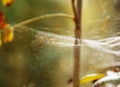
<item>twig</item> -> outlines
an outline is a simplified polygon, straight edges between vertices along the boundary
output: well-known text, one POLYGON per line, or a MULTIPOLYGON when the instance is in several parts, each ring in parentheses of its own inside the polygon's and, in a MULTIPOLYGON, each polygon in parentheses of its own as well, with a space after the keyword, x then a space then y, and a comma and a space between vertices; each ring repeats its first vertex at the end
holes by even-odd
POLYGON ((27 20, 14 25, 12 26, 14 27, 23 26, 31 23, 42 19, 54 17, 63 17, 73 19, 73 16, 67 14, 61 13, 55 13, 53 14, 48 14, 36 17, 32 18, 27 20))
POLYGON ((77 3, 75 3, 75 0, 72 0, 72 5, 74 16, 75 28, 75 32, 74 30, 75 34, 75 39, 74 54, 74 70, 73 77, 74 75, 73 80, 73 87, 80 87, 79 74, 80 76, 80 54, 81 56, 80 52, 80 48, 79 44, 82 42, 80 41, 81 35, 81 14, 82 4, 82 0, 77 0, 77 3))

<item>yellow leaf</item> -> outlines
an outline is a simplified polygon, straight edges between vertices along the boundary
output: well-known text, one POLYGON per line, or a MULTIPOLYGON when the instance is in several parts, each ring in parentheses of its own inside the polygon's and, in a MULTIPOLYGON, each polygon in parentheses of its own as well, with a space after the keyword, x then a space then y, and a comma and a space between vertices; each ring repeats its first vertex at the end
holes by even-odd
POLYGON ((3 39, 4 37, 4 42, 7 43, 12 41, 14 37, 14 35, 13 28, 9 26, 7 27, 9 28, 5 28, 4 31, 4 35, 3 39))
POLYGON ((101 78, 105 76, 105 74, 89 74, 81 78, 80 83, 83 84, 88 82, 92 82, 93 81, 101 78))
POLYGON ((7 7, 8 7, 15 1, 13 0, 2 0, 2 4, 7 7))

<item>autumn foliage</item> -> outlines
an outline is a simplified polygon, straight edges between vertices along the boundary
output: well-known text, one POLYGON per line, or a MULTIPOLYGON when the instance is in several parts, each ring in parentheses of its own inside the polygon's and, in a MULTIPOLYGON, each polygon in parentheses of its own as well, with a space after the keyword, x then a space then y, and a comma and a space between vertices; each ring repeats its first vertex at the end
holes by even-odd
MULTIPOLYGON (((0 30, 2 31, 0 32, 0 47, 2 44, 3 40, 5 43, 7 43, 12 41, 14 37, 13 28, 10 26, 9 23, 7 23, 4 14, 2 13, 2 11, 0 11, 0 30), (2 33, 3 33, 3 36, 2 36, 2 33), (2 38, 3 37, 3 38, 2 38)), ((10 6, 14 2, 14 0, 2 0, 2 3, 6 7, 10 6)))

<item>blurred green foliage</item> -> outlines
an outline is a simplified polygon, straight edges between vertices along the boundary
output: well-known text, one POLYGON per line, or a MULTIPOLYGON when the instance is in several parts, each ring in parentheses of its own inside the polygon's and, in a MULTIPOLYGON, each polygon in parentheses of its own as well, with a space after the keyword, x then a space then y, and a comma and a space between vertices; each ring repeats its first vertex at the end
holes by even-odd
MULTIPOLYGON (((16 0, 13 5, 9 8, 4 8, 6 7, 1 6, 1 10, 3 11, 7 18, 7 21, 12 24, 14 24, 24 21, 28 19, 42 15, 49 14, 57 13, 61 13, 72 14, 71 9, 71 4, 69 0, 64 1, 56 0, 44 0, 46 1, 38 0, 16 0), (67 7, 66 5, 67 3, 67 7)), ((71 30, 73 30, 73 27, 71 25, 71 20, 64 18, 55 17, 55 18, 44 19, 40 21, 34 22, 28 25, 31 27, 36 28, 37 28, 44 31, 49 31, 49 32, 51 31, 58 34, 61 33, 59 34, 63 34, 66 35, 64 34, 70 35, 69 32, 72 33, 71 30), (48 28, 50 29, 44 29, 44 27, 48 28), (63 31, 61 31, 61 28, 65 30, 63 31)))
MULTIPOLYGON (((73 61, 69 60, 70 56, 72 59, 72 48, 66 48, 55 46, 50 43, 46 43, 50 41, 49 40, 49 38, 44 35, 39 34, 40 31, 46 31, 51 32, 57 34, 65 35, 69 35, 72 36, 73 30, 73 24, 70 19, 58 17, 54 18, 44 19, 43 20, 34 22, 28 25, 25 26, 29 26, 27 27, 22 27, 15 28, 15 37, 12 43, 4 44, 3 45, 0 49, 0 87, 33 87, 30 85, 34 85, 34 87, 61 87, 61 84, 66 85, 67 85, 67 81, 72 78, 71 77, 72 73, 71 73, 67 75, 67 73, 71 71, 73 69, 66 67, 65 69, 69 68, 68 69, 68 71, 64 70, 61 65, 61 63, 66 64, 67 62, 71 62, 73 61), (44 37, 48 38, 47 40, 41 38, 44 37), (65 50, 63 52, 62 48, 63 49, 65 50), (31 27, 31 29, 27 28, 31 27), (65 57, 65 61, 63 61, 64 59, 65 57)), ((2 10, 4 14, 5 14, 7 22, 11 24, 12 25, 16 24, 31 18, 47 14, 60 13, 72 14, 71 9, 71 4, 69 0, 64 1, 60 0, 16 0, 12 6, 8 8, 3 7, 0 3, 1 12, 2 10)), ((54 40, 55 39, 52 35, 52 39, 54 40)))

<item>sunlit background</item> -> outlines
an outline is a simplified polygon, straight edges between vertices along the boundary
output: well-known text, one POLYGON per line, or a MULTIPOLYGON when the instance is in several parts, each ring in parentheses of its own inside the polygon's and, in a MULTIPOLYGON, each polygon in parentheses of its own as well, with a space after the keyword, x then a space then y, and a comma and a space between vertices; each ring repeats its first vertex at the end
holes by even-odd
MULTIPOLYGON (((73 51, 74 39, 73 41, 74 33, 74 24, 72 20, 67 18, 58 17, 43 19, 39 21, 33 22, 25 26, 21 26, 15 29, 15 37, 12 43, 4 44, 0 49, 0 87, 70 87, 72 84, 68 82, 72 79, 73 67, 73 51)), ((82 19, 82 40, 89 40, 91 45, 97 46, 90 40, 96 40, 113 37, 119 35, 119 20, 115 21, 119 18, 119 9, 116 9, 116 0, 83 0, 82 19), (106 17, 108 17, 106 25, 107 27, 104 26, 104 21, 106 17), (104 31, 101 29, 105 27, 104 31)), ((3 7, 0 2, 0 7, 6 17, 7 22, 13 25, 21 22, 31 18, 47 14, 59 13, 63 13, 67 14, 72 15, 71 0, 15 0, 14 4, 8 8, 3 7)), ((110 64, 116 61, 116 55, 98 50, 90 47, 83 46, 81 50, 82 54, 81 55, 81 76, 91 73, 104 72, 108 69, 110 64)), ((91 82, 88 84, 82 85, 82 87, 90 87, 91 82)))

